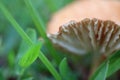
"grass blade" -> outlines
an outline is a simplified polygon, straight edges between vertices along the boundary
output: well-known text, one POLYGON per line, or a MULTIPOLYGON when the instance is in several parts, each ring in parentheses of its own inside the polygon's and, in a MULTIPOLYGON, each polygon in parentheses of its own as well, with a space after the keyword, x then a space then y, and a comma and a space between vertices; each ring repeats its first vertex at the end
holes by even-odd
POLYGON ((67 77, 67 74, 69 74, 69 69, 66 58, 64 58, 61 62, 59 66, 60 74, 61 72, 62 77, 65 78, 67 77))
POLYGON ((63 79, 64 80, 77 80, 77 78, 74 73, 73 75, 74 72, 71 71, 67 62, 67 59, 66 58, 62 58, 64 59, 60 62, 59 69, 60 73, 63 79))
MULTIPOLYGON (((96 74, 103 69, 106 64, 105 63, 108 59, 109 61, 109 66, 108 71, 106 76, 108 77, 112 75, 114 73, 120 69, 120 63, 119 65, 120 61, 120 51, 117 51, 117 52, 111 55, 106 61, 101 64, 101 65, 94 74, 96 74)), ((93 77, 95 77, 95 75, 93 75, 92 74, 91 79, 92 80, 93 77)))
MULTIPOLYGON (((23 56, 31 46, 28 45, 25 41, 26 40, 22 40, 22 42, 21 42, 19 50, 18 49, 17 61, 23 56)), ((37 34, 35 30, 30 28, 28 28, 26 32, 29 37, 33 42, 34 43, 38 42, 37 41, 37 34)), ((17 63, 18 63, 19 62, 17 62, 17 63)))
POLYGON ((8 64, 10 68, 14 68, 15 60, 15 54, 13 50, 9 52, 11 53, 8 54, 8 59, 7 57, 8 61, 8 64))
POLYGON ((93 77, 89 80, 105 80, 107 75, 109 65, 109 61, 107 61, 103 67, 103 68, 98 70, 94 75, 93 73, 93 77))
POLYGON ((60 55, 56 54, 56 52, 54 48, 53 49, 52 45, 46 35, 45 28, 44 30, 45 26, 44 23, 41 18, 38 14, 34 7, 33 6, 30 0, 24 0, 30 12, 32 18, 34 22, 39 33, 41 34, 42 38, 44 38, 45 42, 46 40, 46 45, 50 52, 52 56, 55 60, 55 62, 56 60, 58 64, 61 60, 60 56, 59 58, 60 55), (50 48, 50 46, 51 46, 51 47, 50 48))
POLYGON ((8 20, 9 22, 10 20, 10 22, 16 30, 20 35, 26 42, 27 43, 31 46, 32 45, 32 41, 31 40, 27 35, 22 29, 20 26, 15 20, 12 16, 13 15, 9 15, 11 14, 7 11, 9 10, 6 10, 6 9, 0 1, 0 8, 4 14, 5 16, 8 20))
MULTIPOLYGON (((23 39, 20 45, 20 47, 17 54, 17 57, 16 57, 16 64, 15 64, 16 65, 15 68, 18 75, 19 75, 19 80, 21 80, 21 76, 23 76, 24 75, 24 71, 26 67, 30 66, 30 64, 32 64, 33 62, 30 63, 30 62, 27 63, 27 65, 22 64, 24 63, 24 60, 27 61, 26 59, 30 57, 30 55, 32 55, 32 53, 29 52, 30 51, 30 49, 33 49, 31 48, 32 46, 29 46, 23 39), (25 56, 29 53, 30 55, 28 55, 28 57, 26 57, 26 59, 22 58, 25 56), (21 59, 23 60, 23 63, 20 63, 21 59), (24 60, 23 59, 24 59, 24 60)), ((34 29, 28 28, 26 32, 27 34, 30 38, 33 41, 34 45, 37 42, 37 34, 36 31, 34 29)), ((39 49, 40 50, 40 49, 39 49)), ((36 53, 35 53, 36 54, 36 53)), ((38 53, 39 54, 39 53, 38 53)), ((34 54, 33 54, 34 55, 34 54)))
POLYGON ((39 58, 44 64, 52 74, 55 78, 57 80, 62 80, 61 77, 53 67, 50 63, 48 59, 46 59, 44 55, 43 56, 42 52, 40 52, 39 58))
POLYGON ((31 28, 27 28, 27 31, 26 32, 29 37, 32 41, 34 43, 38 42, 37 41, 37 34, 36 30, 31 28))
MULTIPOLYGON (((22 29, 12 16, 2 3, 0 1, 0 8, 4 14, 5 16, 10 22, 19 34, 23 39, 24 40, 30 45, 32 46, 34 44, 24 31, 22 29)), ((57 80, 61 80, 61 78, 59 74, 55 69, 50 62, 44 55, 40 50, 39 54, 40 52, 39 57, 40 59, 45 65, 51 73, 55 78, 57 80)))
POLYGON ((46 33, 45 28, 45 27, 44 23, 41 18, 37 13, 35 9, 32 7, 32 3, 28 0, 24 0, 26 4, 27 5, 30 12, 32 18, 35 24, 37 29, 42 37, 45 39, 47 38, 45 31, 46 33))
POLYGON ((29 49, 22 57, 19 62, 19 65, 22 67, 29 67, 37 58, 39 54, 39 51, 42 45, 41 43, 37 43, 35 44, 31 47, 29 49))
POLYGON ((107 77, 111 76, 111 75, 120 69, 120 51, 118 51, 112 55, 109 59, 110 63, 107 75, 107 77))

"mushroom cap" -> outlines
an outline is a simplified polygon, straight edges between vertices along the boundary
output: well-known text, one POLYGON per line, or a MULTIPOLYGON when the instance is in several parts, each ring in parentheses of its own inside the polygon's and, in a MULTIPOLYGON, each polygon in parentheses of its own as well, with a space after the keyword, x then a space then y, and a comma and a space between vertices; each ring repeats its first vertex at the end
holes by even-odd
POLYGON ((105 54, 106 56, 112 53, 112 52, 117 50, 120 49, 120 26, 116 24, 112 21, 108 20, 105 21, 97 19, 93 18, 95 19, 89 19, 87 18, 80 21, 81 22, 71 21, 69 22, 61 26, 60 25, 59 32, 55 34, 49 34, 48 36, 52 42, 54 44, 69 51, 73 53, 80 54, 80 55, 85 54, 89 52, 97 53, 96 52, 99 54, 105 54))
POLYGON ((49 23, 48 22, 48 27, 47 32, 50 33, 55 33, 59 30, 59 26, 62 24, 66 23, 71 20, 80 21, 85 18, 97 18, 103 20, 111 20, 117 23, 118 24, 120 24, 120 2, 116 0, 91 0, 93 1, 89 0, 90 1, 86 0, 82 0, 84 1, 78 0, 76 1, 75 1, 72 3, 68 5, 54 14, 51 19, 49 23))

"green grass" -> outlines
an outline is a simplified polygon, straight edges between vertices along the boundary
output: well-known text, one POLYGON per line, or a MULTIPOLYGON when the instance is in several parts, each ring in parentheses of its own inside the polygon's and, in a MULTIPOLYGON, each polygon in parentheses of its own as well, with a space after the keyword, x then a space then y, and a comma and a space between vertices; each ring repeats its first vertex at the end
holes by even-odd
POLYGON ((56 63, 59 63, 61 59, 60 58, 59 56, 61 55, 57 55, 57 54, 54 48, 53 47, 49 47, 49 46, 53 46, 52 45, 48 39, 47 36, 45 29, 45 24, 41 18, 38 14, 37 12, 30 1, 31 0, 24 0, 28 8, 31 15, 32 19, 33 20, 35 25, 36 25, 36 28, 41 36, 45 41, 48 49, 49 49, 49 51, 54 59, 56 59, 54 60, 58 62, 56 63))
MULTIPOLYGON (((20 62, 20 65, 25 66, 25 67, 29 65, 30 64, 36 59, 33 57, 37 57, 38 56, 35 56, 31 57, 31 55, 34 53, 32 52, 36 52, 36 48, 39 49, 40 49, 39 44, 37 47, 32 41, 22 29, 19 25, 15 20, 4 6, 1 2, 0 5, 0 9, 1 9, 5 16, 10 22, 19 34, 25 42, 29 44, 29 46, 33 46, 32 49, 29 50, 25 55, 26 56, 23 56, 20 62), (31 59, 35 59, 33 60, 31 60, 31 63, 29 60, 29 63, 26 64, 26 62, 28 62, 28 59, 30 60, 31 59), (27 58, 28 57, 30 56, 30 57, 31 58, 27 58)), ((40 50, 38 57, 39 55, 39 57, 40 59, 52 74, 55 78, 57 80, 61 80, 61 78, 59 74, 55 69, 50 62, 44 55, 40 50)))

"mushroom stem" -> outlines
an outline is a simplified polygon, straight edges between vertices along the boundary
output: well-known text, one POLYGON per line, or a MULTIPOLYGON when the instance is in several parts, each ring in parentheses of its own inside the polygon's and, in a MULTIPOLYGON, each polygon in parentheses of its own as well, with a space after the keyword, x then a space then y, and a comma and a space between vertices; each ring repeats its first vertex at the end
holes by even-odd
POLYGON ((90 73, 89 77, 94 73, 101 62, 101 58, 100 58, 99 54, 94 54, 93 59, 92 57, 92 61, 90 73))
POLYGON ((107 57, 103 54, 100 56, 99 54, 95 54, 92 59, 92 63, 90 73, 89 77, 95 72, 98 67, 106 58, 107 57))

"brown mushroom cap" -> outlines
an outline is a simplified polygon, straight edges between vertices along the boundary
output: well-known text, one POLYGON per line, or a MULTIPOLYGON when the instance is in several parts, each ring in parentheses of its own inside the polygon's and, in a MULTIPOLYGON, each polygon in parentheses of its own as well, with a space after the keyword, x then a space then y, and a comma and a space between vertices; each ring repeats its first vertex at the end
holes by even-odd
POLYGON ((116 24, 112 21, 108 20, 105 21, 97 19, 89 19, 87 18, 79 22, 74 21, 70 21, 69 23, 63 25, 59 28, 59 32, 55 34, 51 34, 48 36, 53 43, 54 44, 59 46, 71 52, 78 54, 85 54, 89 52, 95 53, 102 54, 108 55, 112 53, 112 52, 117 50, 120 49, 120 26, 116 24))
POLYGON ((111 20, 117 23, 118 24, 120 24, 120 2, 116 0, 96 0, 90 1, 92 0, 86 1, 88 0, 85 0, 81 1, 75 1, 72 3, 66 6, 66 7, 55 13, 48 24, 48 27, 47 32, 50 33, 56 33, 58 30, 60 25, 68 22, 71 20, 80 21, 85 18, 97 18, 103 20, 111 20))

